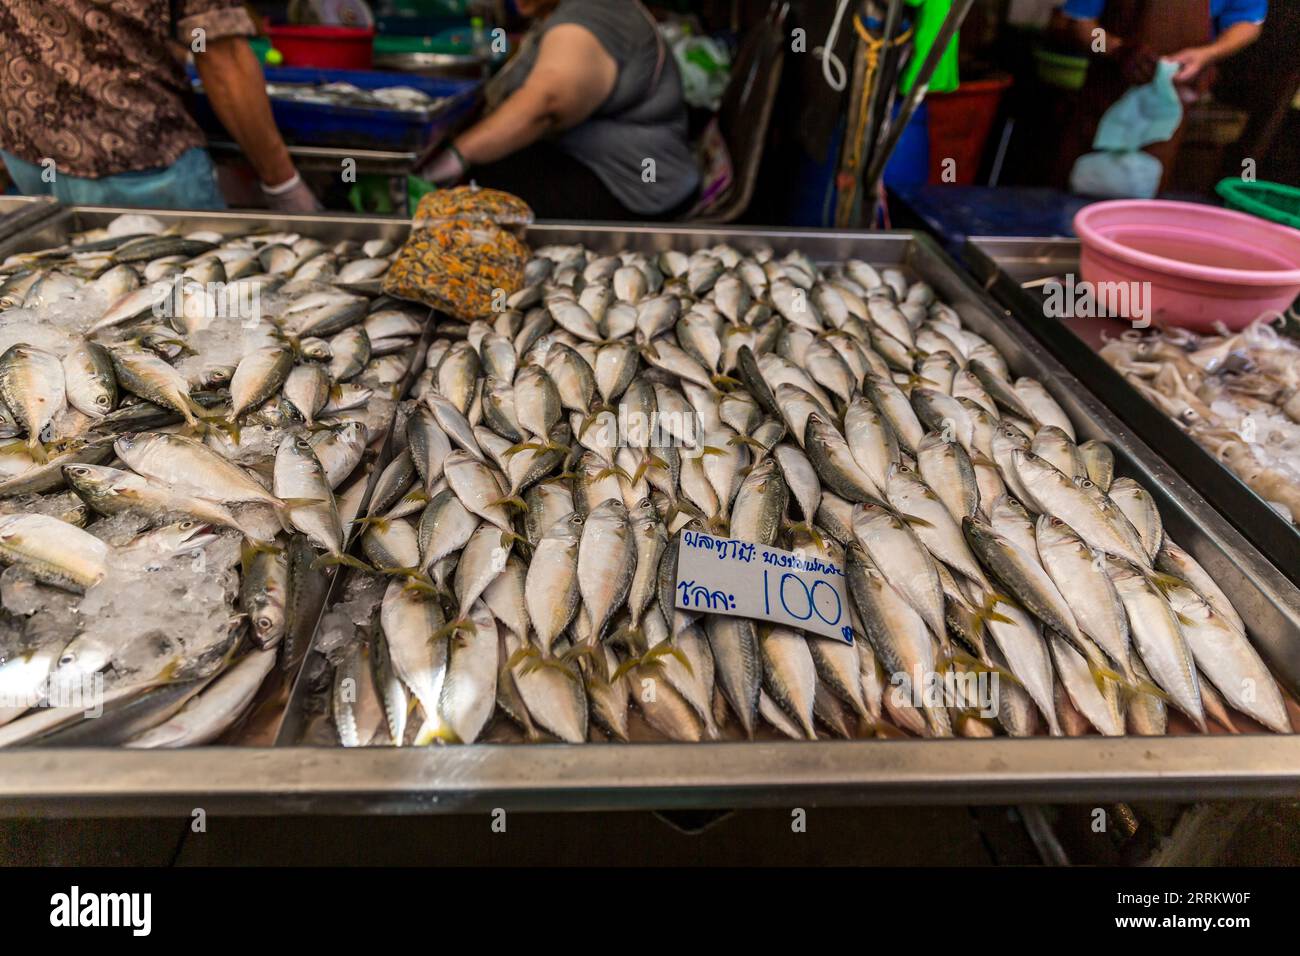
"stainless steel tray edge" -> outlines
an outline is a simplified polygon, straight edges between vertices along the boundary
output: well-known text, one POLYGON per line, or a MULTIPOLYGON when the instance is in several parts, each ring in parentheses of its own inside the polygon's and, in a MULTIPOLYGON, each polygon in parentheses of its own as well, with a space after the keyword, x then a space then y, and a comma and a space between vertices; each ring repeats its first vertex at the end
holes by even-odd
POLYGON ((57 213, 61 207, 52 197, 45 197, 0 195, 0 241, 19 234, 45 219, 57 213))
POLYGON ((415 749, 367 748, 201 748, 152 754, 114 750, 62 750, 0 753, 0 816, 111 816, 189 814, 196 807, 221 814, 411 814, 507 811, 617 810, 780 806, 994 804, 1293 797, 1300 792, 1300 736, 1258 736, 870 741, 679 744, 496 745, 415 749))

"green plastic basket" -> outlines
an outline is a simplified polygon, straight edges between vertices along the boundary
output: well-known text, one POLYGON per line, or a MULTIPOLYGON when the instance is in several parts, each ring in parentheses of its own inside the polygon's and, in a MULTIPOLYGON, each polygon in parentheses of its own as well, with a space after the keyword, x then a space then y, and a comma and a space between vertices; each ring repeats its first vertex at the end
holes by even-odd
POLYGON ((1215 189, 1224 200, 1228 208, 1252 214, 1300 230, 1300 189, 1282 184, 1270 182, 1249 182, 1233 177, 1221 181, 1215 189))

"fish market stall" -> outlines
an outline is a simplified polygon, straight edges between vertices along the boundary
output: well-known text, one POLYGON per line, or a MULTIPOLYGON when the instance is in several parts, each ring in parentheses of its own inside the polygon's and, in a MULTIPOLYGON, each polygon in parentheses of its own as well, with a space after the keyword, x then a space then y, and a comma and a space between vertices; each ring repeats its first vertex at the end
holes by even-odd
MULTIPOLYGON (((267 92, 278 128, 298 169, 311 172, 338 174, 340 169, 351 169, 357 174, 401 178, 413 172, 416 161, 469 114, 478 102, 481 81, 413 76, 397 72, 266 67, 267 92)), ((223 163, 238 160, 243 153, 219 122, 196 75, 192 77, 196 101, 196 117, 209 137, 211 150, 223 163)))
POLYGON ((1275 322, 1260 322, 1232 337, 1184 332, 1137 331, 1126 323, 1102 317, 1051 318, 1044 311, 1051 285, 1079 272, 1080 245, 1077 240, 976 237, 967 245, 966 258, 976 278, 1123 420, 1240 530, 1275 566, 1295 581, 1300 581, 1300 460, 1300 410, 1291 399, 1300 383, 1300 353, 1295 340, 1278 334, 1275 322))
MULTIPOLYGON (((1300 743, 1294 733, 1198 734, 1195 726, 1245 720, 1234 687, 1197 686, 1196 667, 1215 672, 1220 660, 1166 661, 1140 632, 1145 662, 1114 646, 1090 659, 1102 625, 1072 628, 1065 609, 1011 547, 1036 523, 994 490, 1020 477, 1047 488, 1061 460, 1091 492, 1100 483, 1134 509, 1133 537, 1107 543, 1145 573, 1112 567, 1116 598, 1131 618, 1168 605, 1148 584, 1157 578, 1179 596, 1180 613, 1206 627, 1238 614, 1242 630, 1220 631, 1234 655, 1260 685, 1282 691, 1258 719, 1288 730, 1300 681, 1300 591, 1025 331, 1005 317, 930 241, 915 234, 541 224, 526 230, 534 254, 507 310, 472 326, 440 318, 417 336, 397 318, 375 320, 375 340, 405 340, 377 456, 352 514, 365 514, 350 550, 332 536, 337 572, 303 664, 249 721, 248 746, 186 747, 172 753, 115 748, 0 747, 0 813, 158 813, 201 805, 227 812, 381 812, 789 805, 793 802, 943 803, 1248 796, 1291 793, 1300 779, 1300 743), (660 580, 666 552, 683 528, 794 548, 844 567, 857 610, 853 642, 824 643, 717 614, 683 622, 660 580), (996 718, 888 698, 895 651, 1008 677, 996 718), (599 426, 653 395, 657 407, 705 408, 704 455, 690 456, 632 439, 602 447, 599 426), (909 338, 930 357, 908 403, 893 376, 909 358, 890 342, 909 338), (1036 433, 981 452, 976 424, 1004 416, 1036 433), (1050 652, 1064 684, 1035 683, 1048 648, 1034 618, 1055 620, 1050 652), (657 702, 615 693, 619 681, 662 676, 657 702), (1125 719, 1116 709, 1118 678, 1152 689, 1125 719), (941 640, 983 616, 993 637, 941 640), (935 587, 915 592, 897 570, 914 565, 935 587), (926 436, 954 423, 962 454, 926 436), (845 334, 815 335, 813 315, 845 334), (989 573, 1013 593, 993 599, 989 573), (1046 736, 1059 721, 1080 737, 1046 736), (666 287, 695 309, 665 304, 666 287), (1103 724, 1113 736, 1084 734, 1087 723, 1103 724)), ((381 219, 160 213, 157 219, 223 249, 238 235, 261 248, 404 239, 408 224, 381 219)), ((76 208, 0 247, 0 262, 109 224, 123 211, 76 208)), ((303 510, 325 499, 281 483, 278 447, 272 491, 303 538, 303 510)), ((1071 545, 1037 497, 1039 550, 1065 553, 1071 545)), ((303 256, 256 249, 260 264, 299 279, 303 256)), ((343 294, 374 295, 377 275, 349 276, 343 294)), ((303 367, 310 329, 293 320, 303 367)), ((352 261, 337 251, 333 283, 352 261)), ((1080 578, 1057 567, 1063 591, 1080 578)))

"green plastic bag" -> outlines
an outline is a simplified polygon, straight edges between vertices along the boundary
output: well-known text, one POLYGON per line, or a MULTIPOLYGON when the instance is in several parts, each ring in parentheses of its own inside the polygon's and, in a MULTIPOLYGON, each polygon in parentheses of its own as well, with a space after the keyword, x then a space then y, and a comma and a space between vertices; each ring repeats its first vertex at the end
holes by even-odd
MULTIPOLYGON (((952 6, 952 0, 908 0, 909 5, 919 8, 915 18, 914 53, 900 84, 900 88, 905 94, 910 92, 928 53, 932 47, 952 6)), ((958 55, 959 33, 954 35, 937 66, 929 87, 930 92, 939 93, 951 92, 959 87, 958 55)))

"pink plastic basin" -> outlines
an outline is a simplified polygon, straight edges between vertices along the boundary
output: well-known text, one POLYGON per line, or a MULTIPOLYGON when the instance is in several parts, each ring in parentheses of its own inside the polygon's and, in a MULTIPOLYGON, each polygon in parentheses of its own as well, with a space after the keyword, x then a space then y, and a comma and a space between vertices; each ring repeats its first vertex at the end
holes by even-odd
POLYGON ((1099 283, 1150 283, 1149 317, 1154 325, 1184 327, 1209 332, 1219 323, 1231 330, 1241 329, 1263 315, 1286 311, 1300 294, 1300 231, 1249 215, 1211 206, 1156 200, 1122 200, 1096 203, 1081 209, 1073 224, 1081 242, 1080 278, 1097 288, 1099 283))

